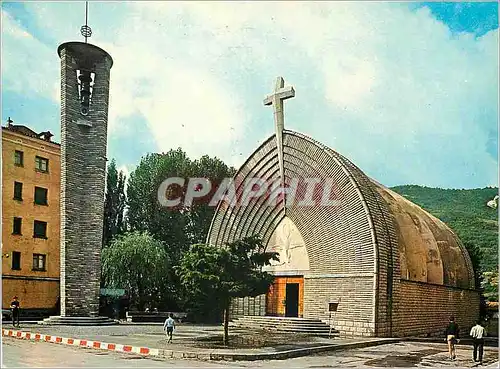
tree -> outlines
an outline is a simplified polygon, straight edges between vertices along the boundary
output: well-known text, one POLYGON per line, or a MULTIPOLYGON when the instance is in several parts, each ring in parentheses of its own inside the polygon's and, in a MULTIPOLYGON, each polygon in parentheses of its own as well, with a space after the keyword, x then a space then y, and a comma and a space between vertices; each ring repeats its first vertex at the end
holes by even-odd
POLYGON ((118 172, 116 166, 115 160, 113 159, 108 166, 107 170, 106 187, 106 193, 104 209, 103 245, 103 247, 107 246, 112 239, 117 235, 125 231, 124 218, 125 204, 126 206, 125 185, 126 177, 122 171, 118 172))
POLYGON ((207 178, 211 184, 211 190, 207 195, 202 198, 194 199, 192 206, 186 209, 185 208, 188 219, 186 226, 186 232, 189 236, 189 245, 205 242, 216 207, 209 205, 210 201, 221 183, 224 179, 233 177, 236 169, 230 168, 218 158, 212 158, 206 155, 197 160, 193 161, 191 167, 191 172, 193 177, 207 178))
POLYGON ((192 299, 204 299, 208 296, 213 296, 215 300, 219 302, 224 314, 224 344, 228 345, 228 334, 229 308, 231 299, 235 297, 256 296, 266 293, 274 278, 271 274, 262 271, 262 267, 270 264, 270 260, 278 260, 278 254, 273 252, 265 252, 265 247, 260 239, 256 237, 249 237, 227 244, 224 248, 205 244, 195 244, 191 246, 188 252, 183 255, 180 265, 176 268, 181 282, 192 299))
POLYGON ((132 302, 139 310, 143 310, 147 303, 158 305, 164 303, 169 297, 168 291, 169 283, 166 279, 169 274, 170 264, 169 259, 162 242, 154 239, 148 232, 130 232, 116 237, 112 240, 109 246, 102 250, 102 275, 106 287, 115 288, 122 288, 127 290, 132 302))
POLYGON ((484 272, 483 274, 482 283, 481 287, 483 288, 485 298, 489 301, 494 302, 498 302, 498 271, 493 272, 484 272))
MULTIPOLYGON (((147 231, 157 239, 162 241, 173 267, 178 265, 183 253, 187 251, 192 244, 204 242, 216 207, 211 207, 201 199, 194 201, 191 207, 180 206, 173 208, 166 208, 161 206, 158 200, 158 190, 162 182, 168 178, 175 177, 185 178, 185 186, 177 189, 176 195, 183 197, 187 189, 187 185, 190 177, 199 177, 206 178, 216 184, 226 177, 232 176, 234 169, 230 168, 218 159, 204 156, 198 160, 193 161, 189 159, 184 151, 180 148, 159 154, 150 154, 142 158, 140 163, 131 174, 127 186, 127 224, 130 230, 147 231)), ((172 295, 178 297, 178 302, 170 308, 183 308, 185 292, 175 274, 171 273, 168 278, 176 290, 172 295)))
POLYGON ((476 288, 479 289, 482 284, 482 274, 481 261, 483 257, 482 250, 473 242, 468 240, 463 242, 463 244, 469 254, 474 272, 474 279, 476 288))
POLYGON ((140 163, 135 170, 131 173, 127 188, 127 222, 132 230, 147 230, 158 239, 163 241, 171 248, 168 252, 174 260, 179 260, 182 253, 192 244, 204 242, 207 236, 209 227, 216 208, 209 205, 209 198, 215 191, 216 187, 224 178, 231 177, 234 173, 234 169, 229 167, 217 158, 203 157, 192 162, 181 148, 161 154, 151 154, 142 158, 140 163), (190 177, 207 178, 212 184, 212 192, 208 195, 201 199, 195 199, 190 207, 180 206, 169 208, 162 207, 158 200, 158 190, 162 181, 174 177, 185 178, 185 185, 176 192, 177 196, 184 198, 190 177))
POLYGON ((158 189, 163 181, 170 177, 180 177, 185 178, 190 176, 191 161, 181 149, 176 149, 164 154, 151 154, 142 158, 140 163, 130 175, 127 188, 127 222, 131 230, 148 231, 157 239, 163 241, 167 252, 173 262, 179 259, 183 250, 189 246, 189 238, 184 230, 188 221, 187 215, 177 208, 163 208, 158 201, 158 189))

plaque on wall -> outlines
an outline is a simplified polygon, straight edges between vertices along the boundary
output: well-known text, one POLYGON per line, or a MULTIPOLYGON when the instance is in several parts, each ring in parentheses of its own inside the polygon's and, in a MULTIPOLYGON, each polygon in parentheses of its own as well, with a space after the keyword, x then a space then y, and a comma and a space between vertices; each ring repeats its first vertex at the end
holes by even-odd
POLYGON ((339 303, 337 302, 333 302, 335 303, 329 303, 329 312, 336 312, 338 308, 339 303))

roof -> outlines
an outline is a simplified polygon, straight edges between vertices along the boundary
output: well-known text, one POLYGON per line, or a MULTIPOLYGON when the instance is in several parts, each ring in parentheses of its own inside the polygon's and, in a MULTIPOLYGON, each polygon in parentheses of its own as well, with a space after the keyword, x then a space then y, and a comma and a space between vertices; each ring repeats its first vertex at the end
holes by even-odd
POLYGON ((15 125, 10 123, 5 127, 2 126, 2 130, 4 130, 20 134, 29 137, 41 140, 42 141, 51 143, 60 146, 60 144, 51 140, 54 135, 49 131, 45 131, 37 133, 28 127, 24 125, 15 125))

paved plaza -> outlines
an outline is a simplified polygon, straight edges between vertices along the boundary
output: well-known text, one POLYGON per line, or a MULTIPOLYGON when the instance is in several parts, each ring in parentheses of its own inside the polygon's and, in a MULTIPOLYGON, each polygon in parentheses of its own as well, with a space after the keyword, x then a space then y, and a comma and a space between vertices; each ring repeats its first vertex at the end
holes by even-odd
MULTIPOLYGON (((457 360, 452 362, 446 359, 446 346, 442 344, 412 343, 408 342, 384 345, 368 348, 340 351, 284 360, 259 361, 243 362, 212 362, 178 359, 148 359, 132 354, 122 354, 75 348, 42 342, 38 343, 10 338, 3 338, 3 367, 121 367, 131 368, 148 367, 173 367, 242 368, 250 367, 269 368, 327 368, 342 367, 355 368, 378 367, 435 367, 468 368, 476 366, 471 359, 471 348, 466 346, 459 346, 457 353, 457 360)), ((498 351, 493 348, 486 348, 484 365, 482 367, 498 367, 498 351)))
MULTIPOLYGON (((274 367, 278 368, 289 367, 325 368, 333 367, 476 367, 472 359, 472 347, 468 345, 458 345, 456 361, 447 360, 447 347, 444 343, 416 342, 405 341, 385 344, 379 339, 342 339, 310 338, 308 342, 294 335, 286 335, 286 342, 279 346, 225 350, 240 354, 253 354, 277 352, 284 349, 291 349, 316 345, 335 344, 341 346, 357 342, 372 343, 377 340, 379 345, 352 349, 346 348, 282 360, 232 361, 204 361, 188 359, 158 358, 151 357, 145 358, 135 354, 125 354, 71 347, 52 343, 27 341, 3 336, 3 363, 5 367, 108 367, 112 365, 122 367, 274 367)), ((173 344, 167 344, 160 324, 125 324, 117 326, 97 327, 45 326, 33 325, 23 325, 20 330, 72 338, 79 338, 104 342, 182 351, 216 351, 199 345, 199 339, 205 339, 222 334, 221 326, 181 324, 175 333, 173 344)), ((498 349, 494 347, 485 347, 484 367, 498 362, 498 349)), ((234 336, 244 333, 252 334, 243 330, 231 329, 230 334, 234 336)))

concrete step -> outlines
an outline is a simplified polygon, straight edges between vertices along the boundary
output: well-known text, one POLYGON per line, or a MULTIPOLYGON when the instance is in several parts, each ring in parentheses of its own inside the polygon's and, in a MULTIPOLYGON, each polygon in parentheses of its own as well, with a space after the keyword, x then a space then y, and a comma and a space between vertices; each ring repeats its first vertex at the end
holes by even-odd
MULTIPOLYGON (((280 332, 302 333, 320 334, 321 333, 328 333, 331 331, 328 329, 320 329, 314 330, 310 329, 306 329, 284 328, 280 328, 258 327, 245 327, 246 329, 259 330, 273 331, 280 332)), ((332 332, 336 332, 338 331, 332 329, 332 332)), ((242 326, 238 326, 239 329, 242 326)))
POLYGON ((230 326, 237 327, 242 326, 260 328, 287 329, 310 330, 315 330, 319 331, 324 330, 329 330, 329 326, 316 326, 294 325, 281 325, 265 324, 249 323, 237 322, 233 322, 235 323, 230 323, 230 326))
POLYGON ((306 318, 292 317, 269 316, 238 316, 234 318, 237 319, 250 319, 255 320, 276 321, 291 321, 299 323, 304 322, 322 322, 321 320, 317 319, 306 318))
POLYGON ((301 322, 284 320, 280 321, 276 320, 272 320, 252 319, 243 319, 239 318, 232 321, 236 322, 247 323, 266 324, 279 325, 308 326, 323 326, 328 325, 323 322, 321 321, 305 321, 301 322))
POLYGON ((337 335, 339 332, 333 329, 330 332, 330 326, 322 321, 317 319, 306 319, 300 318, 278 317, 255 316, 243 316, 233 319, 230 323, 230 327, 260 330, 266 330, 285 333, 306 334, 325 337, 337 335))
POLYGON ((307 326, 329 326, 321 320, 314 320, 310 319, 304 320, 300 320, 278 319, 267 319, 247 317, 240 317, 233 320, 235 322, 249 323, 266 324, 280 325, 307 326))
POLYGON ((105 326, 114 325, 118 324, 118 322, 107 317, 77 317, 55 316, 50 317, 38 322, 38 324, 43 325, 58 325, 81 326, 105 326))
POLYGON ((238 325, 255 325, 262 326, 283 327, 295 327, 300 328, 298 327, 307 328, 320 328, 329 327, 328 325, 322 324, 300 324, 282 323, 278 323, 278 324, 270 322, 270 323, 261 322, 243 321, 236 321, 231 323, 238 325))

